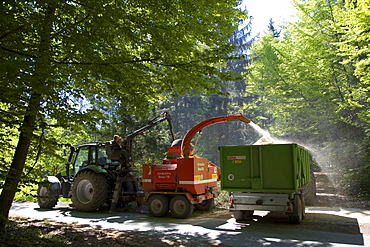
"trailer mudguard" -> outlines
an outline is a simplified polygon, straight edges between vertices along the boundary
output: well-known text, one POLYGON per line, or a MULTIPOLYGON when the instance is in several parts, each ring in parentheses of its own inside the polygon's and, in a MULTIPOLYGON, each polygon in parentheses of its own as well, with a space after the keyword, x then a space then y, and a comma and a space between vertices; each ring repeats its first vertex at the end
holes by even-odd
POLYGON ((56 197, 60 195, 62 190, 61 185, 59 179, 55 176, 47 176, 48 181, 50 184, 51 195, 49 196, 56 197))

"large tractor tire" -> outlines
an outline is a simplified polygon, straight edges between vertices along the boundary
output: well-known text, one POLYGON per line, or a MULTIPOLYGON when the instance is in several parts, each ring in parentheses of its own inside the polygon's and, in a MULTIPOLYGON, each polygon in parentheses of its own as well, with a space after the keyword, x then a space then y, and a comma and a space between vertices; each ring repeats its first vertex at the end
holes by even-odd
POLYGON ((72 202, 77 209, 81 211, 95 211, 99 210, 108 199, 108 185, 107 180, 104 174, 99 174, 92 171, 83 171, 78 175, 77 175, 73 184, 72 189, 72 202))
POLYGON ((38 188, 37 193, 37 201, 40 208, 47 209, 51 209, 57 204, 59 196, 52 196, 52 192, 50 188, 46 188, 46 187, 40 185, 38 188))

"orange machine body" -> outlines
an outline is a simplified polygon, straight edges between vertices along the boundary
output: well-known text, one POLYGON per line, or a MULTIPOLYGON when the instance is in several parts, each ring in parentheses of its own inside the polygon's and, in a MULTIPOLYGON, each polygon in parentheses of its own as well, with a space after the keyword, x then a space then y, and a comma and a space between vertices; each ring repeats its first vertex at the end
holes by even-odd
POLYGON ((167 191, 188 192, 193 195, 199 195, 208 193, 212 188, 212 191, 219 192, 219 187, 218 183, 220 175, 220 168, 210 162, 206 158, 194 157, 187 158, 177 158, 177 164, 144 164, 143 166, 142 183, 144 192, 161 191, 167 191))
POLYGON ((142 181, 144 192, 156 192, 170 193, 174 192, 189 193, 193 196, 202 195, 203 201, 214 197, 216 193, 220 191, 220 187, 219 183, 220 179, 220 168, 204 158, 193 155, 190 142, 196 133, 197 133, 207 126, 217 123, 231 121, 242 121, 248 123, 251 121, 239 113, 237 113, 229 116, 212 118, 201 122, 188 131, 183 140, 181 147, 169 147, 166 159, 163 160, 163 164, 145 164, 142 166, 143 170, 142 181))

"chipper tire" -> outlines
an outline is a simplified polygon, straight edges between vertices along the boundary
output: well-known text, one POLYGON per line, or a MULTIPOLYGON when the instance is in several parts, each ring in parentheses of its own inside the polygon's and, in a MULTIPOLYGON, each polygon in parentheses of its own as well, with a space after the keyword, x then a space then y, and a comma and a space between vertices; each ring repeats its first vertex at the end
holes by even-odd
POLYGON ((167 215, 169 208, 169 199, 164 195, 153 195, 149 197, 147 205, 148 205, 148 210, 151 215, 155 217, 163 217, 166 215, 167 215))
POLYGON ((72 203, 78 210, 83 211, 95 211, 99 210, 108 199, 108 185, 107 180, 104 174, 99 174, 92 171, 84 171, 77 175, 72 187, 72 203))
POLYGON ((193 203, 192 205, 185 196, 176 196, 172 198, 170 204, 170 210, 172 214, 175 218, 188 218, 192 213, 194 209, 193 203))
POLYGON ((212 199, 205 200, 201 203, 200 204, 196 204, 194 205, 196 209, 203 211, 209 211, 214 208, 214 198, 210 198, 212 199))
POLYGON ((51 192, 52 193, 50 188, 47 188, 43 186, 39 186, 37 192, 37 201, 40 208, 45 209, 51 209, 57 204, 59 196, 51 196, 51 192))

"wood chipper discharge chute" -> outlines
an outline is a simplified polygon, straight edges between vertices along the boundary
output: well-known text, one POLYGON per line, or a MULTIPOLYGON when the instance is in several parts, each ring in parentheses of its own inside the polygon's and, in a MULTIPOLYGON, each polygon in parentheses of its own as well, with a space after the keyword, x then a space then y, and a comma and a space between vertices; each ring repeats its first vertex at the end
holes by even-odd
POLYGON ((220 168, 205 158, 194 155, 191 148, 191 142, 193 137, 204 128, 212 124, 230 121, 242 121, 248 123, 251 121, 239 113, 233 115, 213 118, 200 122, 188 131, 183 140, 170 147, 169 146, 167 157, 162 164, 143 164, 143 190, 147 193, 148 209, 153 216, 164 216, 169 209, 175 217, 182 218, 186 218, 192 213, 193 205, 201 210, 210 210, 214 204, 214 199, 220 191, 220 168))

